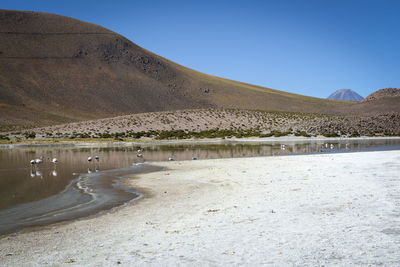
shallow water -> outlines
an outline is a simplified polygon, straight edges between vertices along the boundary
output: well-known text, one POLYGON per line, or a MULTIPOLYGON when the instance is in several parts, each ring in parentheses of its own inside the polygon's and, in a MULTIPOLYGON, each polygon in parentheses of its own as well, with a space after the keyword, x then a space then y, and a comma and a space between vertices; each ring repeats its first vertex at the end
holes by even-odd
POLYGON ((61 147, 32 147, 9 149, 0 149, 0 234, 16 230, 28 226, 41 225, 80 217, 120 205, 141 196, 134 189, 123 186, 123 179, 135 173, 154 171, 158 169, 147 164, 137 164, 142 162, 164 161, 171 157, 175 160, 207 159, 239 157, 268 156, 295 154, 347 152, 355 151, 400 149, 400 139, 379 139, 375 140, 351 140, 323 142, 317 141, 285 142, 283 147, 281 142, 259 143, 234 143, 199 145, 155 145, 143 147, 143 157, 137 157, 138 146, 122 147, 81 148, 61 147), (44 163, 34 166, 30 165, 29 161, 43 156, 44 163), (100 161, 87 162, 87 157, 99 155, 100 161), (55 157, 59 160, 56 165, 50 161, 55 157))

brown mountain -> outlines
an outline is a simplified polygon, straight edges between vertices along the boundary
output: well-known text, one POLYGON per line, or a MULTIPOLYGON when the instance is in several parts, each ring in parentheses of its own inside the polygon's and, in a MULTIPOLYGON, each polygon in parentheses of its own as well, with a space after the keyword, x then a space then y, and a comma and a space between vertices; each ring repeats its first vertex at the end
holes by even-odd
POLYGON ((238 108, 319 113, 338 113, 351 110, 352 103, 341 101, 334 101, 298 95, 212 76, 189 69, 154 54, 136 45, 120 35, 104 28, 96 25, 57 15, 38 12, 0 10, 0 125, 4 129, 11 125, 45 125, 87 119, 94 119, 132 113, 186 109, 209 108, 238 108))
POLYGON ((386 99, 396 99, 396 97, 399 101, 400 93, 400 89, 396 88, 383 88, 385 89, 381 89, 371 94, 365 98, 362 102, 368 102, 386 99))

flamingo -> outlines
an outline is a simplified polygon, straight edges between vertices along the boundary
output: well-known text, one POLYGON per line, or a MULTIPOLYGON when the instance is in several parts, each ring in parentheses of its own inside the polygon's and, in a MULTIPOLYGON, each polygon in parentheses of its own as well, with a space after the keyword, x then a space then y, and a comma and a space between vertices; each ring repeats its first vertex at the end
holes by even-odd
POLYGON ((40 170, 36 170, 35 175, 36 173, 36 176, 41 178, 42 179, 43 179, 43 175, 41 171, 40 170))
POLYGON ((32 159, 31 161, 30 159, 31 169, 31 177, 34 177, 35 175, 34 170, 38 169, 37 168, 36 165, 36 161, 32 159))

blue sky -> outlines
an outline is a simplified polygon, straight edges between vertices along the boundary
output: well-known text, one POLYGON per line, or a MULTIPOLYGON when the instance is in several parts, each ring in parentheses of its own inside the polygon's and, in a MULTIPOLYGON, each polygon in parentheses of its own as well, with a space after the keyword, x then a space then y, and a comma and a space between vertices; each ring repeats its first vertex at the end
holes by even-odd
POLYGON ((67 16, 94 23, 118 32, 137 44, 153 52, 180 64, 206 73, 227 78, 300 94, 325 98, 337 89, 350 88, 364 97, 376 90, 387 87, 400 87, 400 20, 397 16, 400 12, 400 1, 392 0, 317 0, 211 1, 123 1, 91 1, 59 0, 45 1, 1 0, 0 8, 7 9, 43 11, 67 16))

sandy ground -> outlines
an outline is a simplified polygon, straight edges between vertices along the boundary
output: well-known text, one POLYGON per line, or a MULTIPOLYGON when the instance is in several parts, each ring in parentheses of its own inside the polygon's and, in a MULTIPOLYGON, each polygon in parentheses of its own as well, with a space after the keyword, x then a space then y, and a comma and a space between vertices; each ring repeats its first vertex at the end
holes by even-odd
POLYGON ((147 174, 131 181, 134 186, 145 189, 148 197, 104 215, 49 227, 36 231, 7 236, 0 239, 0 265, 9 266, 40 265, 141 265, 167 266, 186 265, 198 266, 233 265, 314 266, 368 266, 400 266, 400 151, 354 153, 209 160, 156 163, 167 168, 165 171, 147 174))

